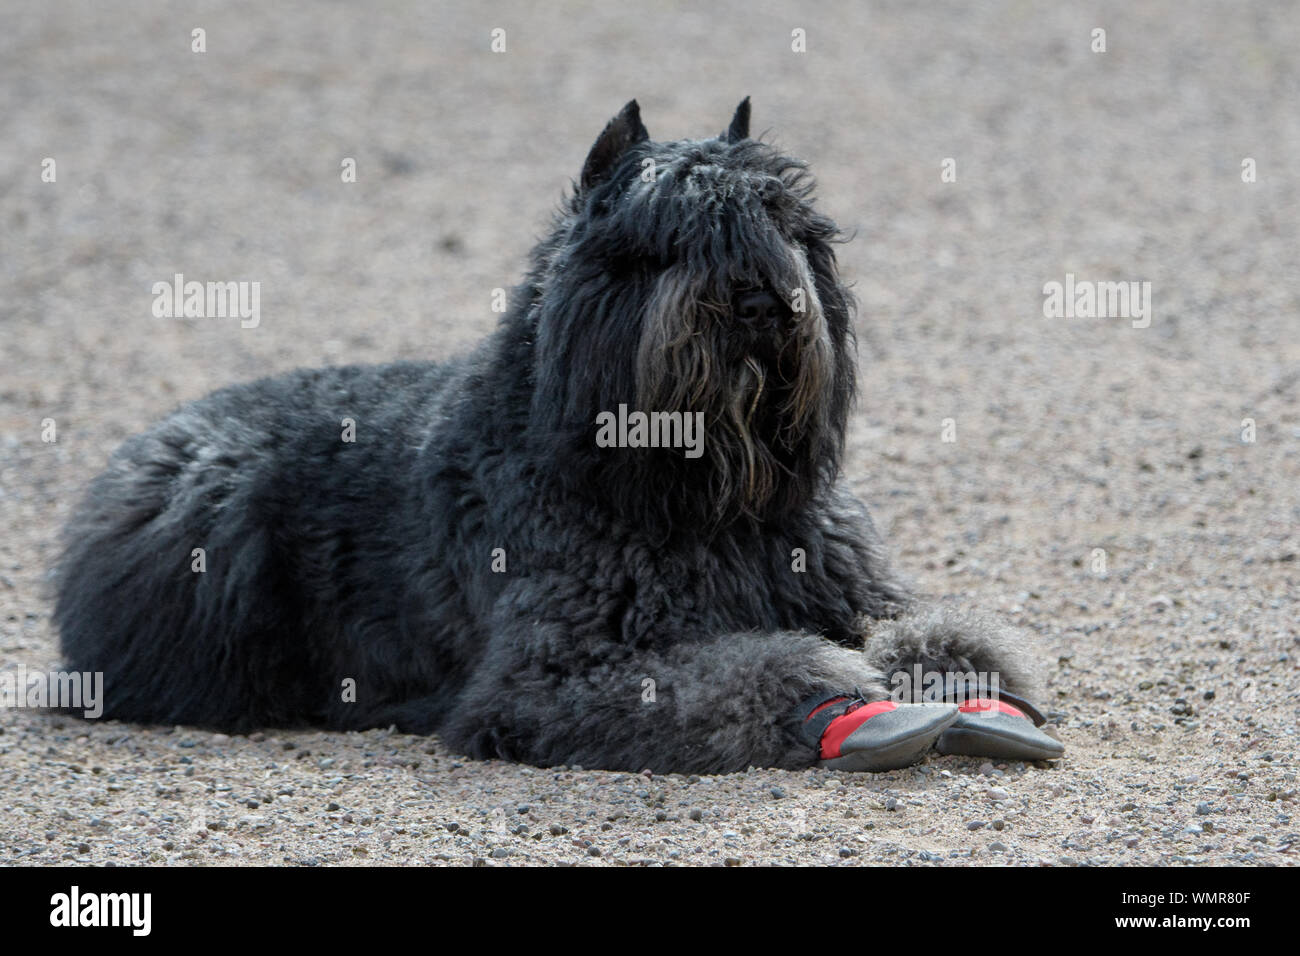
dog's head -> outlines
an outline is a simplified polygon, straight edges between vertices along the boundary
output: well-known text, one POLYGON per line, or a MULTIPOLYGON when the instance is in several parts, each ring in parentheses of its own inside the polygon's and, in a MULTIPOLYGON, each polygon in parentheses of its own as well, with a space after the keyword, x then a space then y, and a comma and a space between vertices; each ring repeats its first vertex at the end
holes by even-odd
POLYGON ((666 496, 650 506, 717 525, 745 516, 769 519, 804 504, 836 470, 853 386, 851 298, 837 277, 833 248, 838 227, 812 207, 812 182, 805 165, 749 137, 750 104, 744 100, 724 133, 713 139, 652 142, 632 101, 610 122, 595 142, 555 231, 535 252, 529 308, 536 347, 538 389, 534 394, 534 420, 579 440, 625 506, 629 497, 666 496), (702 453, 693 458, 681 447, 596 447, 597 416, 622 406, 645 413, 698 414, 704 426, 702 453))

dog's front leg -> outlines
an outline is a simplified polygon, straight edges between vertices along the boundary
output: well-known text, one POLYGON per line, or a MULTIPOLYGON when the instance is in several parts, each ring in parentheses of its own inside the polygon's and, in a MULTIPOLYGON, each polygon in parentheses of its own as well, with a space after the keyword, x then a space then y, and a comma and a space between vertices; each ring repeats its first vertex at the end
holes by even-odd
MULTIPOLYGON (((478 757, 519 760, 543 766, 566 764, 608 770, 712 773, 738 771, 753 766, 800 768, 841 755, 821 751, 820 740, 836 718, 837 744, 847 753, 881 743, 891 745, 894 766, 917 760, 957 714, 951 705, 896 707, 889 701, 853 715, 867 701, 883 701, 887 696, 880 672, 860 652, 799 632, 747 632, 697 638, 669 635, 632 645, 600 618, 598 601, 584 617, 558 599, 527 613, 508 592, 498 604, 511 612, 498 622, 478 669, 439 730, 449 746, 478 757), (864 740, 860 726, 870 716, 873 733, 864 740)), ((862 760, 836 765, 851 769, 888 769, 862 760)))
POLYGON ((936 743, 940 753, 1022 760, 1054 759, 1063 753, 1064 745, 1039 729, 1045 720, 1034 703, 1045 699, 1039 661, 1025 634, 988 616, 945 604, 914 602, 895 618, 864 623, 866 655, 882 672, 893 696, 906 700, 946 701, 960 705, 961 717, 936 743))

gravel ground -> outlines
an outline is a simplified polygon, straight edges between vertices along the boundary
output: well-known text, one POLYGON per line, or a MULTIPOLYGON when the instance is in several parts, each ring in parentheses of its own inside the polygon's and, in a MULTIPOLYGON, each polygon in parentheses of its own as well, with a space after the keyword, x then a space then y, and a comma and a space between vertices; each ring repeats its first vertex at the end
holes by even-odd
POLYGON ((860 299, 861 392, 845 470, 923 590, 999 611, 1039 634, 1050 664, 1053 719, 1068 755, 1052 768, 941 758, 881 776, 757 771, 716 778, 618 774, 461 760, 427 737, 273 732, 233 738, 185 729, 85 723, 18 708, 0 710, 0 861, 28 863, 372 863, 1293 864, 1300 855, 1296 770, 1300 483, 1300 189, 1300 14, 1291 3, 1090 3, 818 4, 815 13, 773 3, 602 5, 151 4, 4 3, 0 77, 0 669, 57 665, 46 573, 59 524, 114 446, 179 403, 221 385, 306 364, 450 355, 491 328, 490 290, 517 281, 523 257, 606 119, 633 95, 657 138, 716 133, 743 94, 754 95, 755 127, 815 165, 826 209, 857 237, 841 254, 860 299), (151 284, 174 275, 262 282, 262 323, 153 318, 151 284), (1044 318, 1042 287, 1066 277, 1152 282, 1153 320, 1044 318), (357 159, 358 182, 340 183, 342 158, 357 159), (192 28, 206 29, 207 53, 190 52, 192 28), (1107 29, 1107 53, 1090 50, 1092 28, 1107 29), (506 29, 506 52, 489 52, 492 28, 506 29), (793 28, 807 30, 807 53, 790 51, 793 28), (957 182, 939 181, 943 158, 956 159, 957 182), (43 158, 57 160, 57 182, 40 181, 43 158), (955 419, 956 442, 940 441, 943 419, 955 419), (1256 160, 1257 182, 1242 182, 1244 158, 1256 160), (44 420, 55 420, 58 442, 41 441, 44 420))

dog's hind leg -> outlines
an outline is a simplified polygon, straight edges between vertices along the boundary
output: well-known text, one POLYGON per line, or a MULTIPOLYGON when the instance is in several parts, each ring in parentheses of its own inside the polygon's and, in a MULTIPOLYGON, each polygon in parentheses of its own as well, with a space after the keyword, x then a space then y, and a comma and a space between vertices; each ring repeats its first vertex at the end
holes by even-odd
POLYGON ((273 527, 261 518, 255 442, 231 437, 218 417, 189 408, 122 445, 68 525, 66 549, 58 565, 56 619, 66 665, 73 670, 103 674, 105 718, 161 723, 187 723, 236 730, 302 720, 305 668, 293 642, 296 615, 289 603, 273 527))

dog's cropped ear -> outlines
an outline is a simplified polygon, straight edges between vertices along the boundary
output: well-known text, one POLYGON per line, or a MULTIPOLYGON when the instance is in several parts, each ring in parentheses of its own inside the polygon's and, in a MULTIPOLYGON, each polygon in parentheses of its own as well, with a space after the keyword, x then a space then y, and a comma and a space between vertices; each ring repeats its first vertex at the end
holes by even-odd
POLYGON ((580 181, 581 188, 585 191, 598 184, 606 178, 618 161, 627 150, 638 143, 649 140, 649 135, 640 118, 638 103, 634 98, 608 123, 594 144, 585 162, 580 181))
POLYGON ((747 96, 738 106, 725 136, 727 143, 735 143, 748 138, 751 112, 750 98, 747 96))

